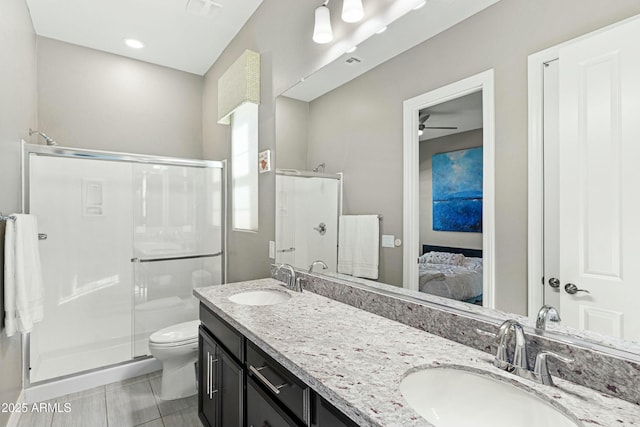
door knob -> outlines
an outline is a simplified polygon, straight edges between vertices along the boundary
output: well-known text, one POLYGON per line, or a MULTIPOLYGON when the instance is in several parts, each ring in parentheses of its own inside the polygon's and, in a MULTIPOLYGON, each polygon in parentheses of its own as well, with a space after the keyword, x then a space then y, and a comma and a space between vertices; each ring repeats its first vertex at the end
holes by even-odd
POLYGON ((587 290, 583 289, 578 289, 578 288, 575 284, 569 283, 567 283, 564 288, 567 293, 572 295, 578 293, 578 292, 582 292, 591 293, 587 290))
POLYGON ((560 280, 556 278, 550 278, 548 281, 549 286, 553 288, 559 288, 560 284, 560 280))

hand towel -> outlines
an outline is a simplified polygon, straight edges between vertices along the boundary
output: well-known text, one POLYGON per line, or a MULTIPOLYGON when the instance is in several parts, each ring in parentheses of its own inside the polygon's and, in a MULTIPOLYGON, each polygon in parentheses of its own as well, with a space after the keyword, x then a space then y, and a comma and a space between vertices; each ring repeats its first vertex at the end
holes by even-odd
POLYGON ((5 332, 7 336, 12 336, 17 332, 27 333, 32 330, 33 324, 42 320, 44 311, 44 293, 38 245, 38 230, 36 217, 24 214, 13 214, 15 221, 7 221, 5 236, 5 265, 4 270, 5 302, 5 332))
POLYGON ((341 215, 339 223, 338 271, 338 272, 358 277, 373 279, 378 279, 379 251, 379 220, 378 215, 341 215))

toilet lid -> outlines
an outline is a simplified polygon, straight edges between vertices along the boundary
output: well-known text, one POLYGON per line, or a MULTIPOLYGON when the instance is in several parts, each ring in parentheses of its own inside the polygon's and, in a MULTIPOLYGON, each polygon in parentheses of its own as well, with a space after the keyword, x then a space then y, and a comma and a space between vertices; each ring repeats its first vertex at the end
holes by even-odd
POLYGON ((192 341, 197 340, 198 332, 198 328, 200 324, 199 319, 170 326, 160 330, 150 335, 149 341, 152 343, 163 344, 169 344, 187 341, 192 341))

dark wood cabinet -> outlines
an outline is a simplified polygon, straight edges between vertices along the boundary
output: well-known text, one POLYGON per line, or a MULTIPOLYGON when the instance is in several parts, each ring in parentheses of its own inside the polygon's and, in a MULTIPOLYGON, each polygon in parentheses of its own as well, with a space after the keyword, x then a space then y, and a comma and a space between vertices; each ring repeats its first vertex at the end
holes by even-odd
POLYGON ((204 427, 358 427, 351 420, 310 389, 307 385, 251 342, 212 311, 201 305, 200 316, 202 323, 199 336, 198 381, 198 412, 204 427))
POLYGON ((206 330, 201 326, 199 336, 199 354, 198 363, 199 367, 198 382, 199 391, 198 396, 198 408, 199 416, 204 426, 209 427, 244 427, 244 409, 243 405, 244 399, 244 373, 242 368, 206 330))
POLYGON ((318 395, 314 394, 314 404, 313 406, 314 410, 312 427, 358 427, 356 424, 329 403, 318 395))
POLYGON ((247 383, 247 408, 250 408, 247 412, 247 427, 295 427, 304 426, 288 416, 284 410, 272 400, 270 396, 252 378, 248 378, 247 383))

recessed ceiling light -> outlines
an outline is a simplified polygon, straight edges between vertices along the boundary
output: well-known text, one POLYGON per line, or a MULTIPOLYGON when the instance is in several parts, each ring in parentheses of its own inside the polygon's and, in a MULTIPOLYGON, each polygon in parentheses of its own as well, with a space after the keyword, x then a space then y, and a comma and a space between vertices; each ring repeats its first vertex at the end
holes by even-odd
POLYGON ((383 27, 377 31, 376 30, 376 34, 380 34, 386 31, 387 29, 387 27, 385 26, 383 27))
POLYGON ((427 0, 423 1, 419 4, 412 9, 414 10, 418 10, 425 6, 426 5, 426 1, 427 0))
POLYGON ((127 38, 123 40, 127 46, 134 49, 139 49, 144 48, 145 45, 139 40, 131 38, 127 38))
POLYGON ((345 51, 347 52, 345 53, 353 53, 355 50, 356 52, 357 46, 354 46, 349 49, 345 51))

